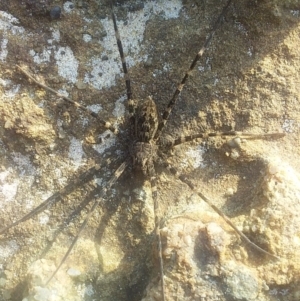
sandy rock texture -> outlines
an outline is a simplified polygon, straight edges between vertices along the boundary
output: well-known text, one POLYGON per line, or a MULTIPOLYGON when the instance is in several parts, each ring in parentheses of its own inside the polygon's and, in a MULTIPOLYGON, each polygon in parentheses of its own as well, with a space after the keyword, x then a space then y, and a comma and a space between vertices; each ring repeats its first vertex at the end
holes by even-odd
MULTIPOLYGON (((165 242, 164 256, 166 257, 165 278, 167 293, 169 300, 277 300, 283 298, 290 300, 297 300, 299 296, 298 280, 300 271, 299 236, 299 194, 299 175, 289 166, 274 158, 266 163, 266 168, 257 190, 256 201, 260 201, 256 208, 251 210, 250 216, 239 216, 238 220, 235 222, 252 241, 279 257, 278 260, 267 255, 260 255, 247 244, 240 244, 235 233, 226 223, 201 200, 197 204, 187 208, 182 214, 172 217, 162 230, 162 235, 165 242)), ((148 285, 147 297, 142 300, 159 300, 160 285, 148 285)))
MULTIPOLYGON (((0 300, 8 301, 93 300, 110 301, 161 300, 156 251, 153 236, 154 217, 150 183, 130 168, 104 197, 70 255, 55 278, 45 287, 46 278, 61 261, 91 206, 123 160, 129 156, 125 83, 115 39, 108 1, 11 0, 0 2, 0 227, 9 225, 67 186, 70 191, 38 215, 3 233, 0 238, 0 300), (110 121, 120 132, 116 135, 104 129, 90 116, 63 101, 58 97, 36 86, 19 71, 16 64, 27 70, 40 81, 96 112, 104 119, 110 121), (75 181, 96 164, 100 169, 89 183, 77 185, 75 181)), ((280 258, 275 259, 255 251, 239 238, 230 227, 193 192, 160 165, 156 166, 163 241, 167 300, 230 300, 299 301, 299 159, 300 8, 298 0, 274 1, 233 1, 223 22, 185 87, 163 133, 163 141, 191 133, 235 130, 258 134, 277 132, 286 133, 285 137, 254 140, 236 139, 213 139, 181 145, 168 152, 168 162, 192 181, 198 191, 203 194, 255 243, 280 258)), ((141 99, 152 96, 161 115, 175 88, 203 43, 226 1, 198 1, 192 0, 148 1, 130 0, 117 2, 114 8, 128 64, 134 98, 141 99)))

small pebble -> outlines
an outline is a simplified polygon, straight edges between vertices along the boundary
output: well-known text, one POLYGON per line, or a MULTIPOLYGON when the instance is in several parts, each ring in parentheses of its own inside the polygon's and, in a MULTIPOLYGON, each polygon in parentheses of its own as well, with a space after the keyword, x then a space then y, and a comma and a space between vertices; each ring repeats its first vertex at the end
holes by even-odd
POLYGON ((269 168, 269 173, 272 175, 279 173, 280 169, 279 165, 275 163, 271 164, 273 163, 270 163, 269 168))
POLYGON ((58 6, 54 6, 52 9, 51 7, 50 14, 51 19, 59 19, 61 16, 61 8, 58 6))
POLYGON ((153 65, 153 61, 152 58, 148 57, 149 58, 145 61, 144 66, 147 67, 151 67, 153 65))
POLYGON ((234 149, 231 153, 230 156, 232 159, 237 160, 240 156, 239 152, 238 151, 234 149))
POLYGON ((238 147, 241 145, 241 138, 239 137, 235 137, 235 138, 228 141, 227 144, 231 147, 233 148, 238 147))
POLYGON ((73 268, 69 268, 71 269, 68 269, 67 274, 72 277, 77 277, 81 275, 81 272, 78 270, 73 268))
POLYGON ((88 88, 87 87, 87 84, 80 80, 79 79, 76 83, 76 87, 81 90, 84 89, 88 88))
POLYGON ((226 194, 228 196, 232 196, 235 192, 233 188, 228 188, 226 194))

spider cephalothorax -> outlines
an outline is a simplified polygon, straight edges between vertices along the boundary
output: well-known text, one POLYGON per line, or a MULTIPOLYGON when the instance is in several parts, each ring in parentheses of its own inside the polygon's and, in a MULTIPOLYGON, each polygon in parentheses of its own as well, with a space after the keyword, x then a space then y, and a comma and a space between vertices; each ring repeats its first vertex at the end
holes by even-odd
POLYGON ((138 104, 136 111, 134 123, 134 132, 133 134, 134 140, 130 148, 130 153, 133 159, 133 165, 137 167, 142 169, 144 175, 147 175, 148 165, 152 164, 157 152, 158 147, 153 139, 158 127, 158 117, 155 103, 150 96, 148 99, 138 104))

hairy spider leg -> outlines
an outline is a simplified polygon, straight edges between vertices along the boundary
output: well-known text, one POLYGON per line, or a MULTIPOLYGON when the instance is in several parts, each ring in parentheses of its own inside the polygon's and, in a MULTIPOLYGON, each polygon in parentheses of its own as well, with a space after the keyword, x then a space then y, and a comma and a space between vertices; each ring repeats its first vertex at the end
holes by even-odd
POLYGON ((178 145, 188 142, 190 142, 199 139, 207 139, 215 137, 238 137, 244 139, 250 140, 259 139, 266 139, 270 138, 273 139, 277 139, 281 138, 285 136, 285 133, 268 133, 262 134, 246 133, 238 131, 229 131, 225 132, 219 132, 201 133, 184 136, 176 138, 175 139, 164 144, 163 143, 163 147, 167 148, 171 148, 178 145))
POLYGON ((65 187, 48 198, 43 202, 27 214, 21 218, 7 226, 4 227, 0 229, 0 235, 4 233, 8 230, 29 219, 42 212, 47 206, 51 206, 58 202, 60 200, 65 196, 69 194, 73 191, 78 187, 92 180, 92 179, 96 173, 100 171, 100 166, 96 165, 85 172, 78 177, 78 178, 71 182, 65 187))
POLYGON ((42 83, 36 79, 28 72, 18 65, 16 65, 17 68, 31 80, 37 85, 46 90, 56 95, 67 102, 71 103, 71 104, 92 116, 92 117, 97 119, 100 124, 111 131, 116 134, 117 133, 117 129, 110 124, 112 123, 103 120, 99 115, 88 108, 75 101, 68 97, 64 95, 63 95, 55 90, 42 83))
POLYGON ((168 120, 172 110, 176 103, 178 99, 179 95, 183 89, 185 84, 196 65, 199 59, 200 59, 207 48, 221 22, 221 21, 226 14, 230 5, 232 1, 233 0, 229 0, 225 6, 215 22, 211 31, 205 41, 202 47, 195 57, 188 70, 177 87, 163 114, 161 122, 159 124, 158 129, 155 135, 154 140, 157 141, 160 137, 162 131, 166 124, 168 120))
POLYGON ((115 171, 114 174, 107 183, 102 189, 99 195, 94 201, 94 203, 87 214, 78 231, 67 251, 62 259, 60 263, 52 274, 49 278, 45 284, 46 285, 51 281, 65 261, 74 247, 74 246, 78 240, 82 232, 85 228, 87 224, 88 221, 93 214, 95 210, 98 206, 102 200, 105 194, 116 182, 122 174, 129 164, 130 162, 129 160, 125 160, 115 171))

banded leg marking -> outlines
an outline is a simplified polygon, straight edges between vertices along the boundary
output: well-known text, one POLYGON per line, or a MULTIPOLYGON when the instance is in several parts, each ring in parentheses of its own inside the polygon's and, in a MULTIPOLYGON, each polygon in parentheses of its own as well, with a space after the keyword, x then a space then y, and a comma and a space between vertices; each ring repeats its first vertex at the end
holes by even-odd
POLYGON ((125 78, 126 88, 127 94, 128 108, 130 116, 131 117, 135 116, 136 107, 136 103, 133 101, 132 96, 131 83, 130 79, 126 62, 125 53, 124 55, 123 47, 118 28, 115 15, 113 11, 113 5, 112 1, 110 1, 111 7, 111 11, 114 28, 118 49, 120 56, 122 64, 123 71, 125 78))
POLYGON ((250 140, 259 139, 266 139, 270 138, 277 139, 281 138, 285 136, 285 133, 273 133, 259 134, 245 133, 237 131, 230 131, 226 132, 220 132, 202 133, 179 137, 170 142, 167 143, 163 145, 164 147, 169 148, 188 142, 190 142, 197 139, 206 139, 214 137, 238 137, 244 139, 250 140))
POLYGON ((159 125, 154 140, 157 140, 160 136, 161 132, 168 120, 171 112, 176 103, 177 100, 179 95, 183 89, 185 84, 191 73, 195 67, 198 61, 202 56, 209 44, 217 29, 220 24, 222 19, 225 15, 232 1, 233 0, 229 0, 218 17, 211 31, 204 44, 200 50, 197 54, 190 66, 188 70, 185 74, 180 83, 175 91, 164 112, 162 118, 162 120, 159 125))
POLYGON ((59 201, 59 199, 69 194, 78 187, 90 181, 91 181, 95 174, 99 171, 100 167, 98 165, 91 168, 87 171, 79 176, 79 178, 75 180, 70 183, 65 187, 51 196, 34 209, 24 216, 18 220, 7 226, 0 229, 0 235, 4 233, 8 230, 29 219, 42 212, 47 206, 52 205, 59 201))
POLYGON ((198 196, 208 204, 217 214, 221 216, 224 220, 236 233, 243 240, 250 246, 254 249, 271 257, 275 259, 281 259, 281 258, 275 255, 268 252, 260 247, 254 243, 243 233, 233 224, 227 216, 223 214, 221 210, 220 210, 214 205, 212 203, 205 195, 198 191, 196 189, 192 182, 184 176, 180 175, 176 169, 168 164, 169 163, 164 163, 164 166, 177 178, 190 187, 191 190, 198 194, 198 196))
POLYGON ((118 179, 122 174, 129 164, 131 160, 127 160, 122 163, 115 172, 113 176, 111 178, 107 183, 107 185, 101 190, 100 194, 95 200, 93 206, 92 206, 87 214, 76 235, 64 256, 59 264, 56 269, 51 276, 50 276, 45 285, 49 284, 49 283, 53 278, 59 270, 60 268, 66 260, 80 236, 82 232, 86 226, 88 221, 101 201, 107 190, 108 190, 115 184, 118 179))
POLYGON ((117 129, 116 128, 112 126, 110 122, 105 121, 99 117, 97 113, 96 113, 84 106, 68 97, 65 96, 53 89, 35 79, 31 74, 22 68, 18 65, 16 65, 18 69, 37 85, 46 90, 54 94, 78 108, 86 112, 98 120, 101 125, 110 130, 114 133, 116 134, 117 133, 117 129))

